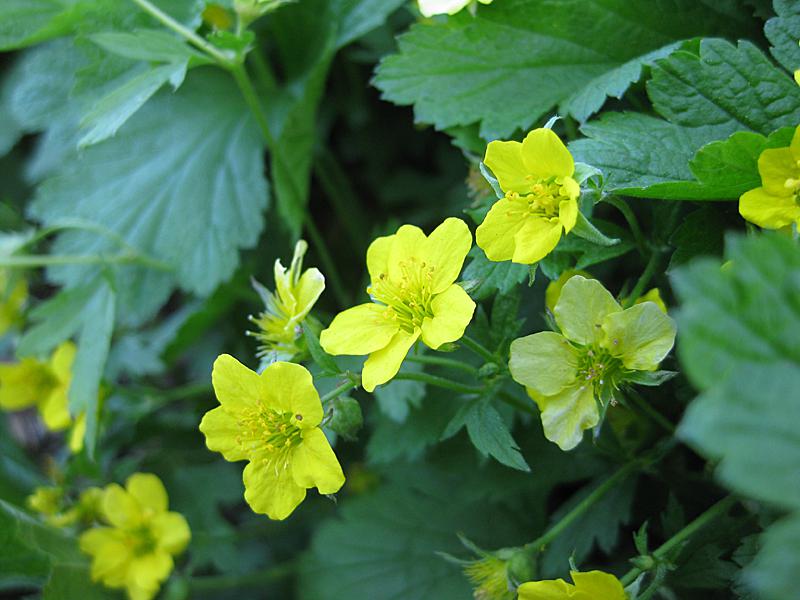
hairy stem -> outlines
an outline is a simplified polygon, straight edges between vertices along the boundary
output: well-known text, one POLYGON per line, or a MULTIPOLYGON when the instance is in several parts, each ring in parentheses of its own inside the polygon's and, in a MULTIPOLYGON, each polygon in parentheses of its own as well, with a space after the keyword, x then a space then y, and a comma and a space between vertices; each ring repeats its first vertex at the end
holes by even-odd
POLYGON ((392 380, 402 380, 419 381, 434 386, 452 390, 458 392, 472 394, 480 394, 486 391, 484 388, 479 386, 471 386, 459 383, 443 377, 431 375, 424 373, 398 373, 392 380))
POLYGON ((408 361, 417 363, 463 371, 475 375, 477 374, 477 369, 473 366, 457 360, 441 357, 422 355, 417 356, 413 355, 407 357, 408 361))

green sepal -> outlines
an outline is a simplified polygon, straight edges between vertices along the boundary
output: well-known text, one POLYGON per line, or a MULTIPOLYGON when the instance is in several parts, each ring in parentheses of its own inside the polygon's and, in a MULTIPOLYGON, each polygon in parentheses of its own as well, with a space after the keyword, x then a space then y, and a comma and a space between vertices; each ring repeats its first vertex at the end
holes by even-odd
POLYGON ((588 241, 601 246, 612 246, 620 243, 620 238, 610 238, 604 234, 598 229, 580 212, 578 212, 577 221, 571 233, 588 241))

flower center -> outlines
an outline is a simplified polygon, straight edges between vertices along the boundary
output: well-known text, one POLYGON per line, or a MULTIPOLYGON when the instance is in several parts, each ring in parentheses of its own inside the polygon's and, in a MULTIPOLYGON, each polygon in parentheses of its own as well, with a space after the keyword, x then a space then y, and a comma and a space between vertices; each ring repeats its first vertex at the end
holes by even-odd
POLYGON ((517 192, 506 192, 506 199, 510 200, 514 206, 509 214, 518 213, 524 217, 531 216, 548 219, 558 218, 560 202, 570 196, 562 182, 555 177, 551 177, 544 179, 534 179, 531 175, 526 178, 530 183, 530 192, 526 194, 521 194, 517 192))
POLYGON ((412 333, 415 329, 420 328, 425 317, 432 317, 433 313, 430 305, 433 297, 432 284, 435 267, 415 257, 411 257, 399 262, 400 278, 392 281, 386 273, 381 273, 367 290, 373 300, 384 304, 393 310, 384 312, 386 317, 397 321, 400 327, 408 333, 412 333))
POLYGON ((610 354, 607 350, 601 348, 589 347, 581 354, 578 365, 578 379, 582 382, 592 385, 597 394, 606 383, 614 384, 614 381, 620 370, 621 366, 621 362, 610 354))
POLYGON ((151 529, 148 524, 143 524, 129 532, 130 539, 129 543, 134 555, 139 557, 153 553, 157 547, 157 541, 151 529))
POLYGON ((302 437, 301 429, 292 421, 293 417, 298 421, 302 420, 302 415, 294 415, 290 412, 282 412, 266 407, 261 403, 256 406, 246 409, 240 413, 238 421, 239 433, 236 439, 239 446, 248 456, 261 458, 265 465, 272 465, 277 471, 286 467, 291 451, 300 444, 302 437))

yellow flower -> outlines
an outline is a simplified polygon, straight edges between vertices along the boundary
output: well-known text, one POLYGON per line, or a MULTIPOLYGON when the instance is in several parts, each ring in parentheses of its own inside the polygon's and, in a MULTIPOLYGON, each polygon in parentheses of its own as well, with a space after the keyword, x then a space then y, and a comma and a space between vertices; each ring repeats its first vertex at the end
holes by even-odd
POLYGON ((561 293, 563 287, 569 279, 576 275, 580 275, 588 279, 593 279, 593 276, 587 272, 582 270, 567 270, 562 272, 558 279, 550 282, 547 287, 545 293, 545 304, 548 310, 553 313, 561 293))
POLYGON ((72 377, 71 371, 77 349, 72 342, 67 341, 58 346, 47 363, 28 357, 15 364, 0 364, 0 408, 11 411, 21 410, 36 406, 47 428, 51 431, 58 432, 73 426, 69 439, 69 446, 73 452, 78 452, 82 448, 85 429, 85 415, 81 414, 73 421, 70 415, 68 405, 68 392, 72 377))
POLYGON ((627 600, 628 597, 620 581, 612 575, 600 571, 580 572, 572 571, 571 575, 574 585, 566 582, 562 579, 523 583, 518 589, 518 600, 627 600))
POLYGON ((26 499, 26 503, 29 508, 41 514, 47 522, 56 527, 64 527, 78 522, 88 525, 100 518, 103 491, 95 487, 88 488, 81 493, 77 503, 65 510, 63 489, 59 487, 37 487, 32 494, 26 499))
POLYGON ((474 589, 473 596, 475 600, 514 600, 515 596, 510 589, 507 571, 507 561, 493 555, 487 555, 482 558, 466 563, 463 568, 464 573, 474 589))
POLYGON ((505 196, 493 205, 476 232, 476 242, 493 262, 511 260, 516 263, 531 264, 538 262, 555 248, 563 233, 568 233, 575 225, 578 214, 579 185, 573 177, 575 170, 573 158, 558 136, 549 129, 540 128, 530 131, 522 143, 497 141, 490 142, 487 148, 484 162, 493 172, 505 196))
POLYGON ((653 302, 664 314, 669 313, 666 305, 661 297, 660 290, 657 288, 652 288, 643 295, 635 300, 634 304, 640 304, 644 302, 653 302))
POLYGON ((654 302, 644 302, 624 310, 599 281, 575 275, 564 285, 554 311, 555 320, 562 333, 542 332, 514 340, 511 345, 509 367, 513 379, 525 387, 540 409, 545 436, 564 450, 571 450, 581 442, 584 431, 598 424, 600 417, 599 403, 607 403, 606 397, 634 372, 655 370, 674 345, 675 324, 654 302))
POLYGON ((305 498, 307 489, 316 487, 321 494, 333 494, 341 488, 345 480, 341 467, 323 432, 319 427, 323 416, 323 409, 310 373, 300 365, 284 362, 271 363, 260 376, 228 355, 220 355, 214 363, 212 381, 220 406, 206 413, 200 425, 209 449, 221 453, 227 461, 249 460, 244 470, 245 499, 254 511, 279 520, 286 519, 305 498))
MULTIPOLYGON (((420 11, 424 17, 429 17, 440 14, 448 14, 453 15, 469 5, 471 10, 474 10, 476 4, 475 0, 418 0, 420 11)), ((483 4, 489 4, 494 0, 476 0, 483 4)))
POLYGON ((743 194, 739 200, 739 211, 743 218, 761 227, 768 229, 778 229, 794 224, 800 227, 800 126, 795 131, 789 147, 765 149, 758 158, 758 168, 763 187, 753 189, 743 194))
POLYGON ((125 589, 130 600, 149 600, 156 595, 163 581, 169 576, 174 566, 173 557, 183 552, 188 544, 191 536, 188 524, 181 514, 168 511, 168 498, 165 488, 157 476, 150 474, 136 473, 128 478, 124 489, 115 483, 104 488, 102 500, 102 519, 109 527, 97 527, 84 532, 79 539, 80 550, 92 557, 91 579, 111 588, 125 589))
POLYGON ((27 283, 24 278, 14 278, 9 270, 0 268, 0 335, 2 335, 14 325, 20 321, 21 314, 21 310, 27 299, 28 292, 27 283))
POLYGON ((259 332, 248 332, 259 341, 258 356, 264 360, 266 364, 280 360, 291 360, 299 351, 296 341, 302 332, 301 324, 325 288, 325 278, 317 268, 308 269, 301 274, 303 257, 307 249, 306 241, 300 240, 295 246, 292 262, 288 271, 282 264, 279 258, 274 264, 275 293, 270 292, 255 282, 254 283, 265 304, 265 310, 257 318, 251 317, 251 321, 259 327, 259 332))
POLYGON ((321 333, 320 342, 326 352, 333 355, 369 355, 362 370, 362 384, 365 390, 370 391, 394 377, 408 352, 418 339, 434 350, 446 343, 459 340, 473 315, 475 303, 456 282, 472 243, 472 236, 466 224, 458 218, 448 218, 427 237, 418 227, 403 224, 394 235, 376 238, 367 250, 367 265, 372 283, 367 290, 373 301, 349 309, 337 315, 329 327, 321 333))

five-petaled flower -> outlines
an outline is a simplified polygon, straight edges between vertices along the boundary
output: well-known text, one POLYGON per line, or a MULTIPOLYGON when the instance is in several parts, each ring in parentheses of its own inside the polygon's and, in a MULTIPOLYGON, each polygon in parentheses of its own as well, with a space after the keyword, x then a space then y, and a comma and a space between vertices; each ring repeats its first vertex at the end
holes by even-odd
POLYGON ((110 526, 90 528, 79 537, 80 550, 92 556, 91 573, 92 580, 101 582, 109 588, 125 589, 130 600, 149 600, 156 595, 163 581, 169 576, 174 566, 173 557, 183 552, 189 542, 191 535, 187 522, 181 514, 168 511, 168 499, 165 487, 156 475, 142 473, 135 473, 128 478, 124 489, 116 484, 109 485, 103 490, 101 519, 110 526))
POLYGON ((599 571, 580 572, 572 571, 571 575, 574 585, 566 582, 562 579, 527 582, 518 587, 518 600, 627 600, 628 597, 621 583, 615 576, 599 571))
POLYGON ((369 355, 362 370, 362 384, 365 390, 372 391, 395 376, 409 350, 418 339, 434 350, 446 343, 459 340, 473 315, 475 304, 462 287, 455 283, 472 243, 472 236, 466 224, 458 218, 448 218, 427 237, 417 226, 402 225, 395 235, 376 238, 367 250, 367 265, 372 283, 367 290, 373 301, 349 309, 337 315, 328 328, 321 333, 320 342, 326 352, 333 355, 369 355))
POLYGON ((256 317, 250 317, 251 321, 258 327, 260 331, 250 332, 259 342, 258 355, 264 365, 280 360, 292 360, 299 352, 297 341, 301 333, 301 325, 325 288, 325 278, 318 269, 312 268, 302 271, 303 258, 307 249, 307 243, 300 239, 295 246, 293 257, 289 269, 284 268, 279 258, 275 261, 274 268, 275 292, 271 292, 254 281, 254 285, 265 304, 265 310, 256 317))
POLYGON ((495 176, 505 196, 493 205, 476 232, 476 242, 491 261, 510 261, 523 264, 537 263, 555 248, 563 234, 572 230, 577 221, 580 186, 574 178, 575 165, 571 154, 554 132, 545 127, 530 131, 522 143, 511 141, 494 141, 489 143, 484 160, 495 176))
POLYGON ((67 341, 58 346, 48 361, 44 362, 32 357, 23 358, 19 363, 0 364, 0 408, 10 411, 18 411, 33 407, 37 408, 47 428, 52 431, 62 431, 72 426, 69 438, 69 447, 74 452, 78 452, 82 448, 85 431, 85 413, 81 413, 74 421, 70 416, 68 404, 68 392, 72 377, 72 366, 76 353, 76 346, 71 342, 67 341))
POLYGON ((599 281, 575 275, 564 285, 554 311, 555 320, 562 333, 542 332, 514 340, 511 345, 509 367, 514 380, 525 386, 539 407, 545 436, 564 450, 570 450, 580 443, 584 431, 597 425, 600 419, 598 404, 606 405, 610 394, 635 371, 653 371, 673 347, 676 330, 674 322, 652 301, 643 302, 624 310, 599 281))
POLYGON ((220 405, 205 414, 200 425, 209 449, 221 453, 227 461, 249 460, 244 470, 245 499, 253 511, 277 520, 286 519, 305 498, 307 489, 316 487, 321 494, 333 494, 341 488, 345 479, 340 465, 323 432, 319 427, 323 417, 323 408, 310 373, 301 365, 284 362, 274 362, 259 375, 228 355, 223 354, 213 363, 212 382, 220 405))
POLYGON ((761 227, 768 229, 779 229, 794 224, 800 228, 800 125, 795 131, 789 147, 765 149, 758 158, 758 168, 763 187, 752 189, 741 196, 739 202, 739 211, 743 218, 761 227))

